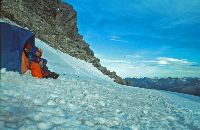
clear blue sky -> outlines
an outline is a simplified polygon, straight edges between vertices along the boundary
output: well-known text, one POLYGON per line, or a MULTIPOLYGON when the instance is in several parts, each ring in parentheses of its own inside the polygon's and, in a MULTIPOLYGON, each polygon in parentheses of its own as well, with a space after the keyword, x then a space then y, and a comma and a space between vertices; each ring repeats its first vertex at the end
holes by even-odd
POLYGON ((95 56, 101 59, 101 63, 108 68, 115 71, 122 77, 166 77, 170 76, 173 77, 196 76, 200 77, 200 0, 64 0, 71 4, 78 13, 78 23, 79 33, 84 36, 84 40, 88 42, 95 54, 95 56))

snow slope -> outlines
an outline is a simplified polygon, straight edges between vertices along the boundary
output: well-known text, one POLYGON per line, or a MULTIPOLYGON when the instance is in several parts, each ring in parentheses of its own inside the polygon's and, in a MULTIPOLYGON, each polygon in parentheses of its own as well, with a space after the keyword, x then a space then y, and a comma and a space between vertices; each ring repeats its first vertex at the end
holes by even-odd
POLYGON ((1 71, 0 105, 0 129, 5 130, 17 129, 22 130, 49 129, 55 130, 86 129, 94 130, 95 129, 122 129, 126 130, 147 129, 170 129, 185 130, 189 129, 196 130, 200 129, 200 97, 191 96, 187 95, 168 92, 131 87, 119 85, 115 83, 109 78, 100 72, 90 64, 72 57, 59 51, 53 49, 43 42, 36 38, 36 45, 43 49, 44 53, 43 57, 47 59, 49 68, 53 71, 57 72, 61 75, 57 80, 51 79, 38 79, 31 76, 29 71, 24 76, 16 72, 6 72, 4 68, 1 71))

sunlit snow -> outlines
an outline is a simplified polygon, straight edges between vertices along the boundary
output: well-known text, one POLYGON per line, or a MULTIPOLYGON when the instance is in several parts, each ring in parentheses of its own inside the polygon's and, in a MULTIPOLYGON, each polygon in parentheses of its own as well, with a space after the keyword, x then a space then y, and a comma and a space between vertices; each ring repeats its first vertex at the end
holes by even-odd
POLYGON ((42 48, 44 53, 43 57, 48 60, 48 65, 51 70, 59 73, 60 77, 57 79, 38 79, 31 76, 29 71, 24 76, 16 72, 9 72, 4 69, 1 70, 0 106, 0 129, 6 130, 9 129, 29 130, 42 129, 63 130, 76 129, 103 129, 122 129, 126 130, 147 129, 178 129, 182 130, 191 129, 195 130, 200 129, 200 97, 155 90, 151 90, 133 87, 123 86, 115 83, 108 77, 104 75, 89 63, 79 60, 59 51, 55 50, 40 40, 36 38, 36 46, 42 48))

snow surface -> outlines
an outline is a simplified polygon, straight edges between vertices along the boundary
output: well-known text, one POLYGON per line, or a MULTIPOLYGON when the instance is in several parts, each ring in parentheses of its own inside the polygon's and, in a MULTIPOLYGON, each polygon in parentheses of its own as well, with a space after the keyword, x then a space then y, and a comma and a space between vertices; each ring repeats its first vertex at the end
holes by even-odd
POLYGON ((171 129, 184 130, 191 129, 196 130, 200 129, 200 97, 155 90, 151 90, 140 88, 124 86, 115 83, 109 78, 100 72, 90 64, 72 57, 59 51, 55 50, 40 40, 36 38, 36 45, 43 49, 43 57, 47 59, 49 68, 53 71, 57 72, 61 75, 57 80, 51 79, 38 79, 31 76, 29 71, 24 76, 16 72, 9 72, 4 69, 1 70, 0 104, 0 130, 10 130, 14 129, 25 130, 48 129, 55 130, 68 130, 75 129, 79 130, 96 129, 100 130, 115 129, 131 130, 144 129, 162 129, 166 130, 171 129))

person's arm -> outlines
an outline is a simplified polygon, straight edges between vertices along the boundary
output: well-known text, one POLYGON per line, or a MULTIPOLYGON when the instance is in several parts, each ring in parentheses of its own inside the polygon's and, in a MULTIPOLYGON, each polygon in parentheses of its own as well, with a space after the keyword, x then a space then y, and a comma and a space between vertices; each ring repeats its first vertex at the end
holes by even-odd
POLYGON ((28 56, 29 64, 30 66, 32 63, 33 62, 39 63, 39 62, 34 54, 30 52, 28 56))
POLYGON ((40 60, 39 63, 40 67, 43 68, 44 64, 43 60, 40 60))
POLYGON ((46 65, 47 64, 47 60, 46 59, 42 59, 44 64, 46 65))

